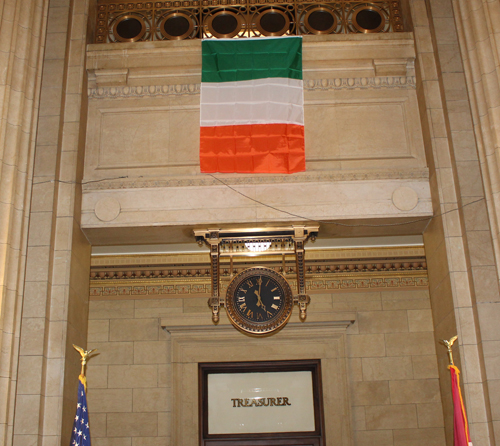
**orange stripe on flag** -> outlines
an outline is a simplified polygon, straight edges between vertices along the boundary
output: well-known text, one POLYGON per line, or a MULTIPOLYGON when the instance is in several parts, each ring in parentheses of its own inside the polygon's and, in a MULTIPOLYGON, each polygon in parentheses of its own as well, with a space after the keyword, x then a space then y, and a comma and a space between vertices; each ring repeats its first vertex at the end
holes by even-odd
POLYGON ((208 173, 216 172, 259 173, 291 173, 305 171, 304 126, 292 124, 252 124, 251 125, 200 127, 200 164, 201 172, 208 173))

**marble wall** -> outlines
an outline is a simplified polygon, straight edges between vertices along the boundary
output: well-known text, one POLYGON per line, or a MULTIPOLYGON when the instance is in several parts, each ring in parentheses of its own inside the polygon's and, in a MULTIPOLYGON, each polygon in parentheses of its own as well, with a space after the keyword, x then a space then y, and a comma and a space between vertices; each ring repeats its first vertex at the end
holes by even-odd
POLYGON ((205 297, 148 298, 123 300, 95 300, 90 302, 89 325, 89 345, 99 349, 100 355, 91 360, 88 367, 88 400, 92 411, 93 443, 97 445, 193 445, 197 443, 198 399, 197 362, 224 361, 303 359, 322 358, 326 433, 326 444, 404 446, 417 443, 440 446, 445 444, 443 419, 429 295, 426 290, 399 290, 401 291, 347 292, 313 294, 306 323, 300 323, 296 308, 289 324, 275 336, 257 339, 242 334, 231 326, 223 309, 220 325, 213 326, 205 297))

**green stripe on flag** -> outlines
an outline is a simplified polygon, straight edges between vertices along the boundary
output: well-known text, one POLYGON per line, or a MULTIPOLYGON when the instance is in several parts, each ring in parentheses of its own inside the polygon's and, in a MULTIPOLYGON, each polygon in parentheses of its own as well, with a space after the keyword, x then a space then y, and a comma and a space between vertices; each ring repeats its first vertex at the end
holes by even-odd
POLYGON ((219 40, 212 39, 202 41, 202 82, 224 82, 241 81, 265 78, 283 78, 302 79, 302 37, 297 37, 284 38, 219 40))

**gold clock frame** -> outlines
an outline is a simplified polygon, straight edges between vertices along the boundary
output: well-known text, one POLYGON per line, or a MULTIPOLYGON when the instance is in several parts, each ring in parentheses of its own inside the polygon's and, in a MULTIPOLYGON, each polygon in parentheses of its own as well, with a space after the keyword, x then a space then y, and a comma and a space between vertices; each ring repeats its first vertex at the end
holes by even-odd
POLYGON ((230 257, 230 272, 232 276, 233 257, 245 256, 258 258, 271 255, 282 255, 284 264, 285 256, 292 254, 295 258, 297 281, 297 294, 293 296, 293 303, 299 307, 301 321, 305 321, 307 314, 307 306, 310 302, 310 296, 306 293, 305 272, 305 243, 309 240, 315 241, 319 230, 319 225, 293 225, 279 227, 222 229, 218 228, 210 229, 200 229, 194 230, 196 241, 201 245, 205 244, 210 248, 211 278, 211 296, 208 300, 208 304, 212 311, 212 320, 214 324, 218 324, 220 317, 220 308, 225 305, 225 297, 220 297, 220 261, 221 257, 230 257), (272 245, 272 249, 268 251, 254 252, 245 247, 251 243, 267 243, 272 245))
POLYGON ((262 336, 280 330, 288 321, 291 315, 294 303, 292 290, 288 282, 284 276, 270 268, 258 266, 248 268, 235 276, 230 283, 226 293, 225 304, 226 310, 229 318, 235 327, 244 332, 253 335, 262 336), (257 275, 273 279, 282 287, 284 295, 283 297, 284 305, 273 319, 263 323, 250 321, 240 315, 236 308, 233 297, 239 285, 250 277, 253 277, 257 275))

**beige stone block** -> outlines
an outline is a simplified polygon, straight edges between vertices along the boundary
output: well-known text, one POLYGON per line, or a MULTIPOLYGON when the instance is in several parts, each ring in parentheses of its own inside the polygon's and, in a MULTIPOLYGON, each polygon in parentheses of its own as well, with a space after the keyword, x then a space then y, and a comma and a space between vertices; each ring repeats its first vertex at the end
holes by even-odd
POLYGON ((42 389, 42 377, 39 371, 42 370, 43 356, 20 356, 18 366, 17 392, 19 395, 40 394, 42 389))
POLYGON ((413 374, 411 358, 410 356, 403 357, 368 358, 362 358, 363 380, 370 381, 393 380, 405 380, 413 378, 413 374))
POLYGON ((92 445, 95 446, 131 446, 132 444, 132 439, 131 437, 125 438, 121 437, 109 438, 99 438, 99 437, 94 439, 93 432, 92 433, 92 445))
POLYGON ((108 369, 108 388, 132 388, 153 387, 157 387, 157 366, 153 365, 110 365, 108 369))
POLYGON ((183 299, 183 312, 186 313, 202 313, 206 312, 207 308, 207 300, 204 296, 199 298, 195 298, 183 299))
POLYGON ((132 412, 132 389, 102 389, 102 388, 93 392, 88 392, 88 401, 89 405, 92 409, 92 413, 124 412, 132 412))
POLYGON ((66 33, 51 33, 53 32, 47 34, 45 54, 45 60, 58 59, 64 59, 65 55, 66 47, 66 33))
POLYGON ((436 327, 454 311, 454 298, 452 289, 451 276, 447 275, 431 293, 431 302, 433 315, 434 327, 436 327))
POLYGON ((40 403, 41 395, 18 395, 16 399, 16 411, 14 423, 14 435, 29 435, 38 434, 38 427, 40 415, 40 403))
POLYGON ((135 317, 138 318, 159 317, 175 313, 181 313, 183 309, 183 299, 177 298, 172 298, 168 299, 158 299, 136 300, 135 303, 135 317))
POLYGON ((467 233, 469 244, 468 244, 471 266, 486 266, 495 264, 491 237, 491 233, 488 231, 471 231, 467 233))
POLYGON ((161 328, 157 318, 153 318, 149 319, 116 319, 110 321, 110 340, 115 341, 151 341, 158 340, 158 333, 161 328))
POLYGON ((30 246, 47 246, 51 243, 52 227, 52 218, 53 214, 50 212, 40 212, 36 213, 31 213, 30 218, 29 240, 28 242, 30 246))
POLYGON ((55 437, 61 434, 61 421, 58 416, 53 415, 61 413, 63 404, 63 399, 60 395, 56 397, 44 397, 43 427, 44 434, 55 437))
POLYGON ((439 428, 444 427, 443 410, 441 403, 421 403, 423 404, 417 404, 418 428, 439 428))
POLYGON ((61 383, 64 379, 63 372, 65 366, 64 362, 64 358, 47 358, 46 361, 46 367, 45 396, 60 396, 61 392, 61 383))
POLYGON ((408 332, 408 320, 406 311, 385 311, 381 312, 359 312, 357 319, 360 333, 383 333, 408 332))
POLYGON ((430 309, 431 305, 430 306, 430 301, 429 297, 424 299, 417 299, 395 300, 384 300, 382 303, 382 310, 413 310, 430 309))
POLYGON ((315 294, 312 298, 311 302, 308 306, 308 311, 314 312, 318 312, 331 311, 332 307, 332 294, 315 294))
MULTIPOLYGON (((433 254, 427 255, 428 271, 430 286, 430 292, 431 302, 433 302, 432 299, 434 290, 433 289, 433 284, 441 284, 449 274, 448 261, 448 255, 445 242, 443 240, 439 245, 433 254)), ((435 311, 433 307, 433 314, 435 314, 435 311)))
MULTIPOLYGON (((13 446, 37 446, 39 443, 38 435, 14 435, 13 440, 13 446)), ((0 427, 0 432, 2 432, 1 429, 0 427)))
POLYGON ((134 301, 128 300, 115 300, 111 301, 89 301, 89 319, 104 319, 127 318, 134 318, 134 301))
POLYGON ((68 21, 69 7, 55 7, 51 6, 49 9, 48 23, 49 37, 51 33, 66 33, 68 25, 68 21))
MULTIPOLYGON (((103 413, 94 413, 96 414, 91 413, 89 419, 89 424, 90 424, 92 443, 95 438, 105 438, 107 435, 107 414, 103 413)), ((90 407, 89 410, 93 410, 90 407)))
MULTIPOLYGON (((455 158, 459 161, 477 161, 478 157, 474 132, 468 131, 461 131, 453 130, 452 135, 453 145, 455 158)), ((463 208, 465 214, 468 209, 475 205, 471 205, 463 208)))
POLYGON ((413 403, 408 405, 368 406, 365 407, 366 415, 366 422, 367 430, 390 429, 400 429, 417 428, 417 416, 416 407, 413 403))
POLYGON ((49 327, 48 336, 48 345, 47 356, 50 358, 60 358, 64 357, 65 347, 63 340, 67 329, 66 323, 61 321, 62 322, 51 322, 49 327))
POLYGON ((433 325, 432 314, 430 309, 426 310, 408 310, 408 316, 409 332, 433 332, 433 325))
POLYGON ((156 388, 152 389, 133 389, 133 412, 165 412, 169 410, 170 406, 169 402, 171 397, 169 394, 169 389, 165 388, 156 388))
MULTIPOLYGON (((415 36, 417 43, 417 48, 420 53, 428 53, 433 52, 433 48, 432 39, 428 26, 415 26, 414 31, 415 36)), ((427 23, 427 19, 426 20, 427 23)))
POLYGON ((107 388, 108 376, 108 368, 105 364, 104 366, 93 365, 89 363, 87 367, 87 371, 86 375, 89 389, 94 389, 107 388))
POLYGON ((48 265, 49 255, 49 247, 44 246, 42 247, 32 247, 28 248, 26 272, 31 281, 47 281, 48 279, 49 263, 48 265))
POLYGON ((156 413, 109 413, 107 416, 107 431, 108 437, 137 437, 156 436, 158 431, 158 417, 156 413))
POLYGON ((358 431, 362 431, 366 430, 366 424, 365 407, 363 406, 355 406, 351 408, 353 423, 353 429, 356 433, 358 431))
POLYGON ((134 349, 133 342, 93 342, 92 347, 97 349, 98 355, 95 355, 92 359, 92 365, 125 364, 133 364, 134 359, 133 354, 134 349))
POLYGON ((486 371, 486 376, 488 380, 492 379, 496 380, 500 379, 500 341, 483 341, 482 346, 484 358, 484 362, 486 371))
POLYGON ((350 358, 358 357, 372 357, 385 356, 385 339, 383 334, 372 334, 368 335, 351 335, 346 337, 347 341, 347 353, 350 358))
POLYGON ((436 403, 440 402, 440 396, 439 381, 436 379, 428 379, 426 380, 409 380, 393 381, 389 383, 390 393, 390 400, 392 404, 425 403, 436 403))
POLYGON ((109 339, 109 320, 89 320, 88 329, 88 343, 95 342, 107 342, 109 339))
MULTIPOLYGON (((453 15, 446 17, 439 17, 433 16, 434 27, 437 41, 441 44, 454 44, 458 43, 458 39, 455 26, 453 15)), ((446 1, 442 3, 450 3, 446 1)))
POLYGON ((351 401, 354 406, 363 406, 380 405, 391 404, 391 401, 389 393, 389 381, 369 381, 367 382, 354 382, 351 386, 351 401))
POLYGON ((46 333, 46 328, 45 326, 46 322, 45 318, 23 318, 20 343, 20 351, 21 355, 43 355, 44 351, 44 341, 46 333))
POLYGON ((422 445, 435 446, 442 446, 446 444, 444 432, 444 428, 413 429, 406 429, 394 430, 393 434, 394 436, 394 446, 418 446, 422 445))
MULTIPOLYGON (((489 397, 490 401, 491 413, 492 419, 497 421, 500 420, 500 380, 489 380, 488 383, 489 397)), ((487 421, 485 420, 477 420, 480 421, 487 421)))
POLYGON ((451 43, 443 44, 438 43, 439 58, 440 62, 441 71, 444 73, 462 72, 463 68, 461 56, 460 51, 458 44, 451 43))
POLYGON ((158 436, 161 437, 167 437, 170 441, 170 437, 172 434, 172 416, 171 412, 159 412, 158 415, 158 436))
POLYGON ((55 116, 43 116, 39 117, 38 131, 37 138, 37 144, 41 146, 46 145, 57 145, 58 141, 59 131, 59 123, 60 119, 57 115, 55 116))
POLYGON ((427 53, 419 53, 418 58, 421 68, 423 72, 423 81, 435 81, 438 79, 437 72, 436 64, 434 59, 434 55, 431 53, 425 54, 427 53))
POLYGON ((168 342, 164 341, 147 341, 145 342, 134 342, 134 364, 162 364, 167 363, 169 355, 169 351, 168 342))
POLYGON ((136 437, 132 438, 132 446, 167 446, 170 439, 169 437, 163 437, 157 436, 159 437, 136 437))
POLYGON ((498 302, 500 299, 496 277, 496 268, 493 266, 480 266, 476 267, 472 267, 472 272, 474 283, 476 300, 478 303, 489 302, 498 302))
POLYGON ((436 356, 434 355, 424 355, 420 356, 412 356, 413 372, 413 377, 416 379, 431 379, 439 377, 436 356))
POLYGON ((348 375, 351 381, 362 381, 363 379, 362 368, 362 362, 361 358, 348 358, 348 375))
POLYGON ((415 333, 410 333, 405 335, 404 342, 401 341, 401 336, 397 334, 385 334, 386 342, 386 351, 388 356, 423 355, 435 355, 435 350, 434 337, 433 333, 427 332, 419 332, 415 333))
POLYGON ((26 281, 25 284, 24 297, 23 316, 31 318, 40 316, 41 314, 45 314, 47 303, 47 291, 48 283, 44 281, 38 282, 30 282, 26 281))
POLYGON ((371 446, 375 445, 380 446, 393 446, 393 435, 391 430, 369 430, 367 431, 358 431, 354 432, 354 442, 355 446, 371 446))

